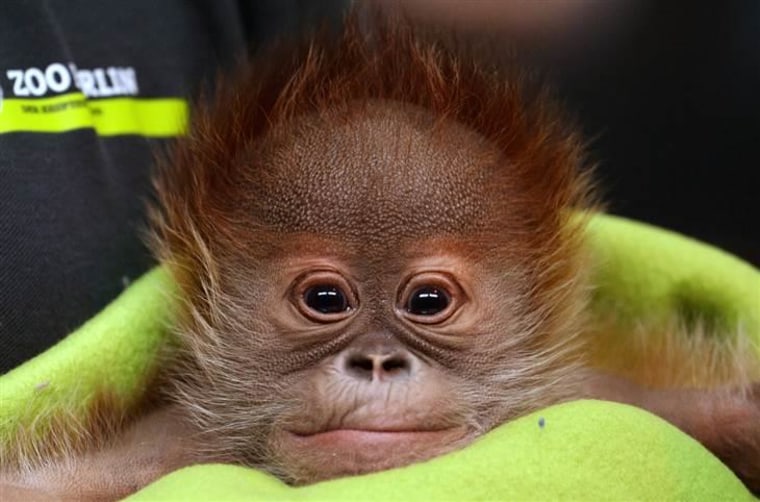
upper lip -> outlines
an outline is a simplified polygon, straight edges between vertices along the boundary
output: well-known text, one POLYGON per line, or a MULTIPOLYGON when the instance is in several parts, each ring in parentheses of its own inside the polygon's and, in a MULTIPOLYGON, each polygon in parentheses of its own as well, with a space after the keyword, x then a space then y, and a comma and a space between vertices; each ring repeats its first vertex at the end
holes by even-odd
POLYGON ((432 432, 440 432, 451 429, 453 427, 443 427, 436 429, 428 429, 404 427, 405 428, 386 428, 364 427, 332 427, 334 428, 314 430, 306 432, 302 431, 289 431, 298 436, 314 436, 318 434, 323 434, 327 432, 342 431, 380 432, 397 433, 432 432))
POLYGON ((288 431, 298 436, 308 436, 335 431, 356 431, 386 433, 408 433, 439 432, 455 428, 454 427, 441 425, 433 426, 424 426, 417 424, 396 424, 392 423, 386 424, 369 424, 342 424, 334 426, 305 430, 295 429, 288 431))

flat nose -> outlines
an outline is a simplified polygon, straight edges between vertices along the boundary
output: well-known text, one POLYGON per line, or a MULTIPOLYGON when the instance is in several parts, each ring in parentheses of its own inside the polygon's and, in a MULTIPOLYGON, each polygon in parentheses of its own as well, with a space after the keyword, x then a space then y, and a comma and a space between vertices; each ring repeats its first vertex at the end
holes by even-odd
POLYGON ((385 354, 375 354, 355 353, 350 355, 346 358, 345 367, 346 373, 355 378, 371 381, 380 381, 403 378, 411 375, 411 363, 407 355, 403 353, 385 354))
POLYGON ((414 365, 414 356, 401 344, 389 335, 373 334, 358 339, 347 348, 343 360, 343 371, 350 377, 366 381, 384 381, 408 378, 412 373, 414 365))

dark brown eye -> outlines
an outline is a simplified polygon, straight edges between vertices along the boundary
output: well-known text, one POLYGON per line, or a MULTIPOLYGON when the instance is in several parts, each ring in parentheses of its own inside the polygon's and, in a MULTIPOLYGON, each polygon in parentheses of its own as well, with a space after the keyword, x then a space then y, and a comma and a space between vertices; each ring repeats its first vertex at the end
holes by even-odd
POLYGON ((406 308, 409 313, 418 316, 433 316, 443 311, 449 306, 451 299, 448 293, 441 288, 433 286, 422 286, 413 291, 408 300, 406 308))
POLYGON ((307 307, 322 314, 336 314, 346 312, 350 307, 346 294, 337 286, 323 284, 325 285, 317 285, 310 287, 304 292, 303 299, 307 307))

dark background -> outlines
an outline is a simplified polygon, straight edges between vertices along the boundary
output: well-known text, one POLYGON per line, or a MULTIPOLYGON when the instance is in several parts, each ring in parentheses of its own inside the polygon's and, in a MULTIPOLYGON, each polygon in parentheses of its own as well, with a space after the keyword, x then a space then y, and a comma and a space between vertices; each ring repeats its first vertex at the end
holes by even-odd
POLYGON ((591 141, 591 158, 598 163, 597 178, 609 212, 653 223, 708 241, 760 266, 760 233, 756 225, 760 136, 760 0, 739 0, 682 2, 662 0, 542 0, 534 2, 511 0, 377 0, 399 6, 414 18, 434 24, 453 27, 478 41, 485 36, 494 40, 497 52, 512 51, 551 82, 571 113, 577 117, 591 141))
POLYGON ((563 52, 547 51, 537 56, 557 83, 558 91, 580 119, 592 141, 592 157, 598 161, 598 178, 610 212, 664 226, 715 244, 760 266, 760 233, 758 223, 760 124, 760 1, 697 2, 637 1, 605 32, 563 52))

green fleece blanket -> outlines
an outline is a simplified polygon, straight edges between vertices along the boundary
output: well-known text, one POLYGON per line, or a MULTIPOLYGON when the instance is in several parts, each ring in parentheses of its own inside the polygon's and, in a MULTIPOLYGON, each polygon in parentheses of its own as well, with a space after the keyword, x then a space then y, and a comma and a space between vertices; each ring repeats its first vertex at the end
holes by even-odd
MULTIPOLYGON (((292 488, 265 474, 250 469, 224 465, 199 465, 174 472, 134 495, 133 500, 651 500, 755 500, 731 472, 698 443, 655 416, 631 407, 602 401, 577 401, 545 409, 501 426, 468 448, 424 463, 389 471, 292 488)), ((44 440, 53 428, 60 434, 74 434, 94 416, 92 408, 106 396, 113 407, 128 410, 140 400, 154 372, 156 351, 170 343, 165 326, 171 314, 173 287, 166 271, 157 268, 136 282, 102 312, 50 350, 0 378, 0 458, 21 445, 44 440)), ((614 310, 620 334, 636 326, 656 326, 671 322, 675 315, 684 320, 697 318, 728 333, 742 331, 754 339, 752 350, 760 351, 760 271, 712 247, 663 230, 611 216, 595 216, 589 228, 588 243, 598 265, 595 271, 594 314, 605 320, 614 310)))

